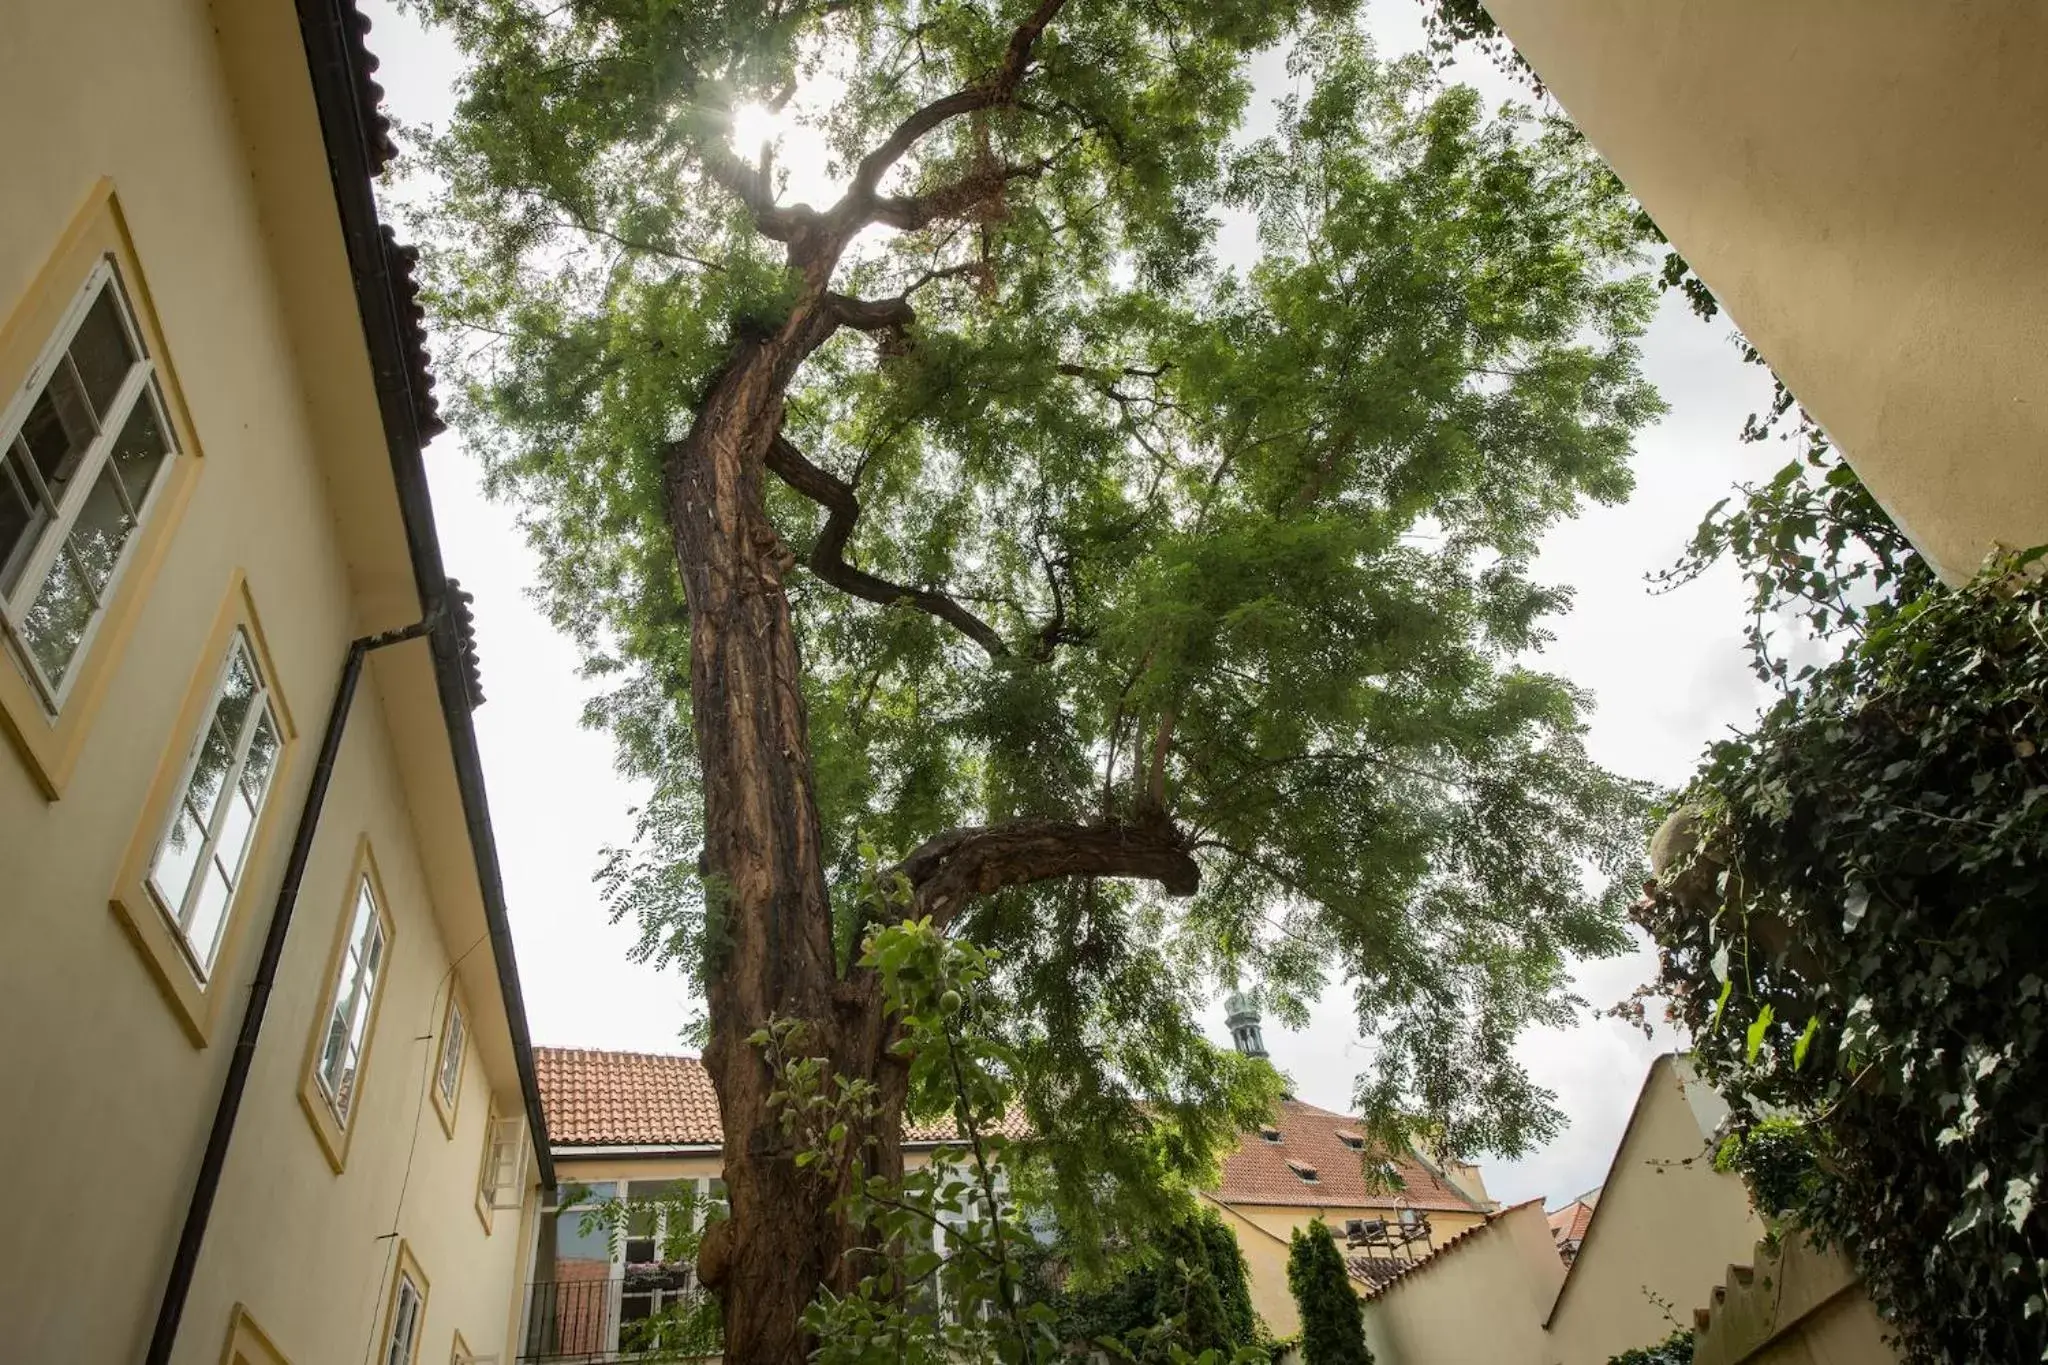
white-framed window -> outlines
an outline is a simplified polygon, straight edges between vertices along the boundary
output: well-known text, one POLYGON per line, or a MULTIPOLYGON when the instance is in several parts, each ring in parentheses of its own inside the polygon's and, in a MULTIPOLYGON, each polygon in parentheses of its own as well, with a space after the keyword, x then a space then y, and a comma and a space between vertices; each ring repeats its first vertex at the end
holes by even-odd
POLYGON ((494 1110, 487 1124, 486 1147, 479 1177, 478 1202, 480 1211, 518 1210, 523 1204, 527 1147, 524 1120, 520 1117, 499 1117, 494 1110))
POLYGON ((205 982, 214 966, 229 908, 238 888, 269 791, 280 748, 280 728, 267 683, 245 630, 235 629, 203 723, 189 755, 169 821, 155 851, 144 885, 178 933, 178 938, 199 981, 205 982))
POLYGON ((664 1258, 678 1229, 670 1221, 687 1213, 692 1228, 701 1230, 707 1221, 725 1216, 726 1185, 718 1176, 672 1179, 592 1182, 559 1186, 546 1197, 542 1210, 521 1357, 611 1356, 625 1349, 636 1351, 653 1348, 640 1324, 681 1298, 700 1292, 692 1265, 670 1263, 664 1258), (607 1205, 625 1200, 624 1218, 616 1223, 606 1219, 607 1205))
POLYGON ((0 413, 0 624, 23 671, 51 715, 62 709, 75 671, 127 562, 137 529, 152 512, 165 471, 179 455, 153 358, 148 353, 113 263, 100 260, 27 378, 0 413))
POLYGON ((346 1129, 352 1105, 378 979, 383 965, 384 930, 369 876, 364 873, 359 879, 356 907, 328 1015, 328 1022, 317 1066, 317 1080, 337 1120, 346 1129))
POLYGON ((402 1263, 398 1270, 389 1323, 383 1365, 414 1365, 420 1336, 424 1306, 424 1292, 407 1267, 402 1263))
POLYGON ((436 1085, 443 1107, 452 1113, 458 1100, 466 1040, 466 1025, 459 1000, 451 997, 442 1039, 442 1047, 436 1079, 436 1085))

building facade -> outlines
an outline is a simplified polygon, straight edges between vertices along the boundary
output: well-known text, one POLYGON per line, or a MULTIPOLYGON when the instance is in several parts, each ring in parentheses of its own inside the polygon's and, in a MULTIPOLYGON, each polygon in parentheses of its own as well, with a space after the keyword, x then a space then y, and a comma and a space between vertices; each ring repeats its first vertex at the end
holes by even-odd
MULTIPOLYGON (((723 1128, 709 1074, 695 1057, 541 1047, 535 1052, 558 1186, 538 1217, 517 1359, 524 1362, 583 1360, 631 1345, 635 1322, 658 1313, 670 1295, 697 1292, 688 1267, 660 1264, 657 1252, 667 1229, 650 1225, 615 1229, 598 1216, 610 1200, 668 1200, 686 1186, 700 1209, 723 1198, 720 1177, 723 1128)), ((1291 1335, 1300 1325, 1285 1273, 1292 1233, 1321 1218, 1340 1240, 1361 1293, 1418 1265, 1461 1232, 1484 1224, 1492 1207, 1474 1167, 1434 1167, 1412 1154, 1369 1164, 1358 1120, 1287 1099, 1269 1125, 1245 1137, 1224 1163, 1219 1184, 1203 1196, 1233 1231, 1246 1260, 1254 1307, 1276 1335, 1291 1335)), ((955 1136, 949 1122, 908 1128, 903 1146, 912 1167, 955 1136)), ((1010 1120, 1009 1137, 1027 1135, 1019 1116, 1010 1120)))
POLYGON ((0 119, 15 130, 0 237, 0 1027, 12 1041, 0 1070, 15 1115, 0 1142, 17 1187, 0 1254, 0 1354, 11 1360, 417 1364, 509 1356, 519 1274, 548 1157, 469 711, 480 699, 463 600, 444 576, 419 451, 437 429, 407 255, 378 224, 370 180, 391 152, 353 0, 16 0, 0 28, 0 119))
POLYGON ((1943 5, 1847 0, 1685 0, 1620 6, 1601 0, 1487 0, 1487 12, 1802 404, 1822 423, 1866 485, 1947 580, 1967 578, 1993 547, 2026 548, 2048 540, 2048 276, 2038 265, 2043 222, 2048 216, 2048 92, 2036 58, 2048 41, 2048 12, 2037 6, 1966 0, 1943 5))

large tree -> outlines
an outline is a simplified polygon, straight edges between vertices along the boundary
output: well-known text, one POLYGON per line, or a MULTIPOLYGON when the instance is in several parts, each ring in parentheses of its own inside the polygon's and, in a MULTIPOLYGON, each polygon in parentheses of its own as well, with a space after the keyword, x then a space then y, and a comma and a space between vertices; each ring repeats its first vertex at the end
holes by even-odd
POLYGON ((908 1084, 875 978, 860 966, 862 841, 895 853, 915 914, 1004 955, 973 1026, 1002 1036, 1070 1228, 1119 1217, 1162 1180, 1199 1175, 1264 1094, 1256 1069, 1204 1043, 1196 1011, 1217 980, 1255 980, 1284 1019, 1334 978, 1350 985, 1374 1059, 1359 1096, 1388 1141, 1419 1125, 1447 1148, 1516 1151, 1555 1128, 1556 1113, 1510 1052, 1523 1024, 1564 1018, 1567 957, 1617 948, 1619 903, 1599 881, 1631 857, 1639 793, 1586 760, 1580 692, 1528 665, 1565 593, 1528 576, 1540 535, 1586 500, 1625 497, 1632 433, 1659 410, 1633 349, 1652 305, 1620 187, 1560 130, 1435 84, 1425 62, 1376 63, 1339 0, 418 0, 468 57, 453 125, 423 140, 434 310, 464 385, 462 421, 543 554, 546 602, 608 685, 593 712, 655 795, 604 878, 615 910, 641 922, 648 951, 698 970, 709 1009, 705 1056, 724 1110, 731 1217, 699 1262, 724 1304, 730 1360, 797 1360, 803 1303, 857 1274, 836 1188, 797 1166, 753 1033, 793 1019, 829 1071, 877 1094, 869 1168, 892 1170, 908 1084), (830 202, 792 202, 771 147, 734 147, 735 113, 795 100, 832 148, 830 202), (1256 63, 1290 93, 1274 111, 1251 100, 1256 63))

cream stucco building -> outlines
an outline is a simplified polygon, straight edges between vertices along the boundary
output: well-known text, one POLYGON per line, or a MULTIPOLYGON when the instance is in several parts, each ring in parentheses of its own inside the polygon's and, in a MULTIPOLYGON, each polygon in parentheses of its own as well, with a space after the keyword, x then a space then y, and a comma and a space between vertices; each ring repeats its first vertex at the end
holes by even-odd
MULTIPOLYGON (((528 1304, 516 1355, 524 1361, 565 1360, 613 1351, 634 1340, 634 1322, 660 1311, 671 1295, 696 1293, 689 1269, 652 1266, 666 1227, 610 1228, 595 1213, 613 1199, 672 1201, 680 1181, 702 1206, 719 1200, 723 1125, 708 1072, 694 1056, 537 1048, 538 1073, 559 1184, 540 1213, 527 1288, 528 1304)), ((1239 1148, 1225 1159, 1219 1183, 1202 1196, 1230 1226, 1245 1257, 1254 1307, 1275 1335, 1292 1335, 1300 1325, 1285 1273, 1291 1234, 1321 1218, 1344 1244, 1350 1224, 1361 1234, 1346 1256, 1361 1294, 1416 1267, 1467 1230, 1485 1225, 1492 1209, 1476 1167, 1435 1166, 1411 1154, 1384 1163, 1393 1179, 1368 1178, 1359 1120, 1287 1099, 1267 1126, 1244 1135, 1239 1148)), ((941 1143, 958 1140, 949 1123, 910 1127, 904 1143, 907 1164, 918 1165, 941 1143)), ((1020 1117, 1011 1120, 1013 1137, 1026 1136, 1020 1117)))
POLYGON ((353 0, 11 0, 0 23, 0 122, 12 130, 0 244, 0 1029, 10 1040, 0 1072, 11 1115, 0 1141, 14 1190, 0 1249, 0 1357, 21 1361, 440 1365, 474 1356, 510 1360, 523 1258, 548 1160, 470 713, 480 699, 464 605, 442 568, 419 452, 436 421, 406 254, 378 224, 370 180, 390 151, 353 0))
POLYGON ((1950 580, 1967 576, 1993 546, 2028 547, 2048 539, 2048 276, 2039 262, 2048 206, 2048 89, 2038 59, 2048 44, 2048 8, 1986 0, 1933 4, 1917 0, 1487 0, 1486 8, 1548 88, 1920 549, 1950 580))
POLYGON ((1882 1325, 1845 1263, 1814 1252, 1790 1232, 1781 1251, 1768 1243, 1740 1177, 1714 1169, 1712 1157, 1728 1108, 1680 1055, 1665 1055, 1652 1063, 1596 1201, 1573 1200, 1565 1219, 1553 1224, 1537 1201, 1498 1211, 1450 1240, 1432 1257, 1365 1291, 1365 1333, 1379 1365, 1604 1365, 1615 1356, 1696 1328, 1702 1365, 1885 1365, 1896 1358, 1882 1340, 1882 1325))

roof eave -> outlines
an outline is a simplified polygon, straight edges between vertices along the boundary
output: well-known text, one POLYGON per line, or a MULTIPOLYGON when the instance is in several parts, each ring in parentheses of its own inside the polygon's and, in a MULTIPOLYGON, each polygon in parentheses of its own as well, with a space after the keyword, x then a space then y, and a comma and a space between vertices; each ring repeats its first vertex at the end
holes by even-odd
POLYGON ((422 614, 440 617, 430 638, 437 691, 446 726, 530 1132, 541 1184, 552 1187, 555 1177, 517 969, 473 719, 470 691, 453 611, 443 609, 449 588, 422 458, 423 443, 440 429, 425 369, 416 290, 407 272, 410 264, 379 219, 371 184, 380 167, 372 159, 390 144, 374 102, 380 92, 371 77, 373 65, 361 38, 370 25, 352 0, 296 0, 298 18, 363 330, 374 373, 378 403, 422 614))

